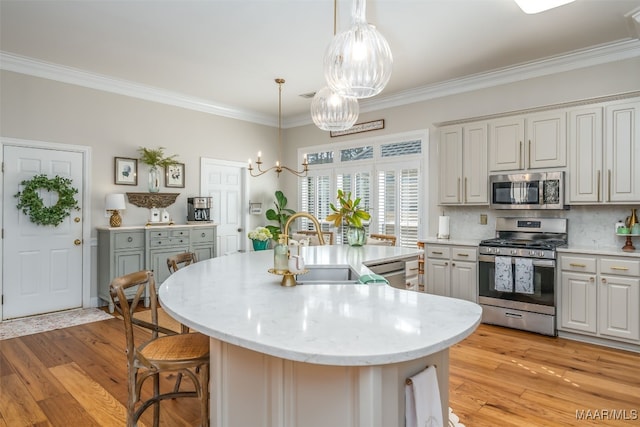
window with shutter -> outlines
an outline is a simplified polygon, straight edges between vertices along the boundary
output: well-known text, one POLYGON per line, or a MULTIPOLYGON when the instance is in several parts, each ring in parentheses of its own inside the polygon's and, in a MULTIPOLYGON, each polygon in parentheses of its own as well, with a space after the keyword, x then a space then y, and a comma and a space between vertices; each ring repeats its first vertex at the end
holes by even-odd
MULTIPOLYGON (((421 189, 424 184, 421 172, 421 164, 428 164, 427 159, 423 159, 423 152, 427 152, 425 142, 428 135, 420 133, 419 137, 389 136, 377 142, 368 142, 356 141, 348 142, 327 151, 325 145, 316 152, 307 155, 309 163, 317 166, 310 170, 309 176, 300 179, 300 210, 310 212, 321 221, 323 229, 335 232, 335 244, 346 242, 346 230, 335 228, 324 220, 330 212, 329 203, 335 203, 335 196, 338 189, 352 193, 353 198, 361 198, 361 204, 371 215, 371 219, 365 227, 368 233, 391 234, 397 236, 399 246, 415 248, 420 234, 421 216, 421 189)), ((314 228, 310 222, 305 221, 304 227, 314 228)))

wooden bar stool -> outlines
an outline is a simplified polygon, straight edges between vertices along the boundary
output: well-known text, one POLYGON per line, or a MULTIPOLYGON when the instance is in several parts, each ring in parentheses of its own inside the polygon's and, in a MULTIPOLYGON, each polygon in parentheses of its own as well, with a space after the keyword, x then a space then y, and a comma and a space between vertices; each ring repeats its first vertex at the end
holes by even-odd
POLYGON ((176 334, 159 336, 159 332, 164 332, 158 324, 158 301, 154 276, 152 271, 140 271, 113 279, 110 285, 110 294, 116 310, 123 318, 125 327, 128 381, 127 426, 132 427, 136 425, 142 413, 150 406, 154 406, 154 426, 159 426, 160 408, 160 401, 167 399, 191 397, 200 399, 201 425, 209 427, 209 338, 199 333, 176 334), (152 337, 146 341, 142 338, 135 339, 136 332, 141 330, 134 325, 150 328, 132 315, 143 297, 147 288, 150 294, 151 327, 152 337), (195 387, 194 391, 173 391, 165 393, 160 393, 160 373, 175 373, 185 375, 191 379, 195 387), (153 377, 153 396, 147 400, 142 400, 141 390, 144 380, 153 377))

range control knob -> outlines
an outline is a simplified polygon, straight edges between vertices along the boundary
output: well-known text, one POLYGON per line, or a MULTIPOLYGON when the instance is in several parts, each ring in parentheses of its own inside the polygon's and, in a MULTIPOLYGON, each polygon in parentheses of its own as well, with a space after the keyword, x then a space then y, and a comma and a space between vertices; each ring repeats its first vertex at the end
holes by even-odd
POLYGON ((542 258, 543 256, 544 258, 545 253, 544 255, 544 251, 539 251, 538 254, 538 256, 542 258))
POLYGON ((511 254, 513 255, 517 255, 518 251, 517 249, 511 249, 511 254))

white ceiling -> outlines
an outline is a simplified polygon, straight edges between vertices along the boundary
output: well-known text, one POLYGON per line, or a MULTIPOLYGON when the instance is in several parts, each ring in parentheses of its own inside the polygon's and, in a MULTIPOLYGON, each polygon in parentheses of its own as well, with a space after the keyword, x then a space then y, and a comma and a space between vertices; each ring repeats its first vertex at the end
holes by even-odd
MULTIPOLYGON (((283 114, 285 120, 310 122, 308 111, 311 100, 298 96, 323 88, 322 56, 333 35, 333 0, 164 0, 160 1, 128 0, 0 0, 0 68, 17 71, 15 64, 26 58, 72 68, 71 73, 81 70, 141 89, 148 87, 170 92, 172 96, 208 106, 224 115, 272 123, 277 114, 277 76, 287 79, 283 91, 283 114)), ((379 96, 360 103, 364 112, 387 100, 410 99, 411 94, 471 76, 595 48, 609 48, 638 39, 640 22, 640 0, 581 0, 540 14, 528 15, 522 12, 513 0, 368 0, 367 17, 387 39, 394 56, 394 67, 390 82, 379 96)), ((338 31, 348 28, 351 12, 351 0, 338 0, 338 31)))

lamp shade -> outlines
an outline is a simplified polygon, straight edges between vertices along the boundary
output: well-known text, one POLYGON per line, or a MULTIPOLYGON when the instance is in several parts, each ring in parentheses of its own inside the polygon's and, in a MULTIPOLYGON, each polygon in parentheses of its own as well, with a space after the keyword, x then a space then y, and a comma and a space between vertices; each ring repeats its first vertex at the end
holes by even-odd
POLYGON ((336 35, 326 50, 324 60, 324 74, 329 87, 334 91, 343 95, 353 96, 357 98, 367 98, 379 94, 384 88, 390 79, 393 62, 391 51, 385 38, 378 32, 374 26, 367 23, 365 17, 366 0, 354 0, 353 13, 353 22, 351 28, 336 35))
POLYGON ((311 117, 318 128, 327 131, 337 131, 346 130, 352 127, 355 123, 359 114, 359 105, 356 97, 344 96, 332 91, 329 87, 325 87, 316 93, 311 104, 311 117))
POLYGON ((126 210, 125 198, 125 194, 107 194, 105 197, 105 210, 126 210))

